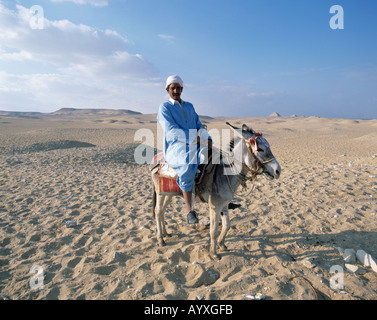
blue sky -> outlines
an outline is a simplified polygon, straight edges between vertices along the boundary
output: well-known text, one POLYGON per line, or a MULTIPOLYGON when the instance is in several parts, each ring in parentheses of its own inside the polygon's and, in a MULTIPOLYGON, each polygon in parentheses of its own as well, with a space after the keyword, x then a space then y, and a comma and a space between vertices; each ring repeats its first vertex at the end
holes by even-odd
POLYGON ((373 0, 189 0, 65 0, 7 1, 0 1, 0 110, 51 112, 63 107, 131 109, 145 113, 156 113, 161 102, 167 99, 163 84, 170 74, 179 74, 185 82, 183 98, 193 103, 200 115, 238 117, 265 116, 275 111, 286 116, 295 115, 352 118, 377 118, 377 2, 373 0), (341 5, 344 11, 344 29, 331 30, 329 22, 334 15, 329 12, 332 5, 341 5), (30 21, 36 21, 29 9, 34 3, 43 9, 43 29, 32 27, 30 21))

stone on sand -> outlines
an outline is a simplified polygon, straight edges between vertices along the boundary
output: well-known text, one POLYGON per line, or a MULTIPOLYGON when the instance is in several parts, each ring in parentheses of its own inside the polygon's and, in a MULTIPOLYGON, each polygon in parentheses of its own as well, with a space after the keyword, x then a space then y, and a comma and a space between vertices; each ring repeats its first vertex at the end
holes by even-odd
POLYGON ((343 258, 345 262, 352 264, 356 262, 356 251, 353 249, 345 249, 344 253, 343 254, 343 258))
POLYGON ((374 272, 377 272, 377 262, 375 258, 369 254, 365 252, 365 251, 361 249, 356 252, 356 255, 358 259, 363 265, 367 267, 371 267, 374 272))

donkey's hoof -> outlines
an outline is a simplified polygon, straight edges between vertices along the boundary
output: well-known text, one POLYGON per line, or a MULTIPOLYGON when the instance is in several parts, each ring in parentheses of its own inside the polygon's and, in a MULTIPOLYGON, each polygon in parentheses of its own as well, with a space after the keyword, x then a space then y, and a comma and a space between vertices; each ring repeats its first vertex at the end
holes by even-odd
POLYGON ((218 261, 219 262, 221 258, 218 254, 210 254, 210 258, 215 261, 218 261))
POLYGON ((219 246, 220 250, 224 251, 228 251, 228 249, 226 245, 224 244, 219 244, 219 246))
POLYGON ((160 241, 159 243, 159 247, 163 247, 166 246, 166 245, 165 241, 160 241))

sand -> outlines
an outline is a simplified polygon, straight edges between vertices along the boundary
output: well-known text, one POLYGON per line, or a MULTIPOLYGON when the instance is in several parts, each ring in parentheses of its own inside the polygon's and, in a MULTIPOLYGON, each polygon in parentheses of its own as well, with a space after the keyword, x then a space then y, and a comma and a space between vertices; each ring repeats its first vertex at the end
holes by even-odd
MULTIPOLYGON (((156 132, 156 115, 96 113, 73 114, 67 111, 53 115, 32 115, 28 117, 0 114, 0 298, 16 300, 23 299, 94 299, 161 300, 172 299, 241 300, 248 299, 245 294, 261 293, 271 300, 353 299, 377 299, 377 272, 356 262, 365 271, 360 274, 347 271, 340 248, 362 250, 377 258, 377 178, 377 120, 328 119, 315 117, 218 118, 202 117, 210 129, 226 129, 225 121, 238 125, 245 123, 264 134, 282 168, 281 179, 271 181, 259 176, 252 193, 239 189, 234 201, 243 206, 230 212, 231 226, 227 239, 228 252, 221 252, 221 261, 212 261, 209 256, 209 230, 201 224, 195 227, 186 224, 183 199, 175 197, 166 213, 168 231, 172 234, 165 247, 157 247, 155 223, 151 215, 151 183, 148 166, 135 163, 133 153, 140 143, 134 141, 135 132, 142 127, 156 132), (343 287, 333 287, 334 265, 343 270, 343 287), (73 221, 73 226, 67 227, 67 221, 73 221)), ((201 223, 209 219, 207 207, 202 204, 195 204, 201 223)))

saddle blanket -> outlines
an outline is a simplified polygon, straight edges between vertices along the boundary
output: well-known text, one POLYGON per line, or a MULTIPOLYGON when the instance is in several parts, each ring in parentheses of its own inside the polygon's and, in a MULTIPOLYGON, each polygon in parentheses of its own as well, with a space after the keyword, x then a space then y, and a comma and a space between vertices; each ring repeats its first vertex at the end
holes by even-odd
MULTIPOLYGON (((183 193, 177 183, 178 176, 176 170, 170 167, 167 163, 164 157, 162 152, 154 157, 151 163, 150 167, 150 171, 157 170, 159 181, 159 188, 158 193, 161 195, 180 195, 183 193)), ((195 182, 196 182, 196 186, 201 183, 203 178, 205 174, 211 172, 215 167, 212 163, 211 165, 207 165, 198 171, 195 182)))
POLYGON ((173 179, 160 176, 159 177, 159 194, 162 195, 178 195, 182 194, 182 192, 178 185, 176 180, 173 179))
POLYGON ((159 190, 158 194, 165 195, 178 195, 183 194, 177 183, 177 178, 178 176, 176 171, 168 165, 164 158, 164 157, 162 152, 155 156, 151 164, 151 168, 155 168, 158 166, 159 190))

